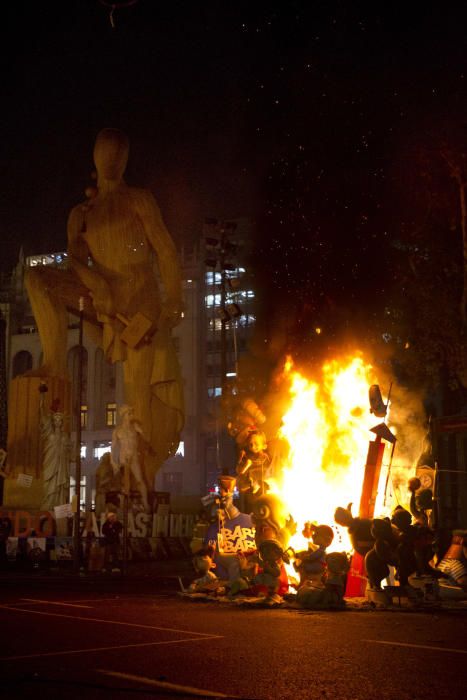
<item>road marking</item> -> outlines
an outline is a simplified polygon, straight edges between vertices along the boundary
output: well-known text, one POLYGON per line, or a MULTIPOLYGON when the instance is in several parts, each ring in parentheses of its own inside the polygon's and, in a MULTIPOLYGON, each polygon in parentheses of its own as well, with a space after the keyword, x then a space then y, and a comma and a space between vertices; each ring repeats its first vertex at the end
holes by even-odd
POLYGON ((370 643, 374 643, 387 645, 392 646, 397 646, 425 650, 443 651, 452 653, 467 654, 467 650, 458 649, 438 646, 415 644, 377 640, 364 639, 360 641, 370 643))
POLYGON ((201 689, 189 686, 180 685, 157 680, 145 677, 136 676, 136 675, 98 669, 97 672, 109 676, 111 676, 122 679, 130 680, 163 689, 173 691, 180 693, 184 693, 196 696, 206 697, 229 698, 235 698, 240 697, 231 694, 227 695, 223 693, 201 689))
POLYGON ((44 604, 60 606, 72 607, 92 609, 92 606, 73 603, 69 603, 61 602, 46 600, 36 599, 22 598, 19 600, 33 603, 44 604))
POLYGON ((44 657, 49 657, 88 653, 134 648, 138 648, 151 646, 177 644, 191 642, 203 641, 223 638, 218 635, 200 637, 187 639, 150 642, 120 645, 92 648, 79 649, 62 651, 35 653, 35 654, 0 657, 0 661, 12 661, 21 660, 44 657))
MULTIPOLYGON (((172 632, 184 634, 188 634, 196 636, 213 638, 212 634, 196 632, 191 630, 187 630, 164 627, 119 621, 104 619, 78 616, 34 610, 27 610, 23 608, 12 607, 8 605, 0 605, 0 609, 5 609, 9 611, 15 611, 23 613, 58 617, 75 620, 81 620, 87 622, 96 622, 106 624, 118 625, 153 630, 172 632)), ((220 634, 218 638, 222 638, 220 634)))

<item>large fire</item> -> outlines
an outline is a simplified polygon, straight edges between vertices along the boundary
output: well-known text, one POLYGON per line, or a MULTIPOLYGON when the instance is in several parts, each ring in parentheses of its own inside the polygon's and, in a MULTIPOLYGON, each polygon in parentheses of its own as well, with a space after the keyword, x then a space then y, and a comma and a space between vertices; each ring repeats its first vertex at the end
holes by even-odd
MULTIPOLYGON (((351 550, 347 532, 334 524, 334 512, 337 506, 345 506, 352 501, 354 505, 354 515, 358 515, 358 511, 371 428, 379 421, 369 412, 368 392, 369 386, 377 381, 373 368, 364 362, 361 356, 353 356, 325 363, 321 369, 321 376, 309 379, 294 370, 290 359, 285 364, 283 379, 289 383, 290 404, 283 416, 279 437, 288 443, 289 453, 283 468, 277 487, 285 506, 298 525, 297 534, 290 543, 293 548, 306 548, 307 543, 301 534, 305 521, 334 526, 335 534, 334 541, 329 550, 351 550)), ((379 491, 384 491, 384 472, 383 468, 379 491)))

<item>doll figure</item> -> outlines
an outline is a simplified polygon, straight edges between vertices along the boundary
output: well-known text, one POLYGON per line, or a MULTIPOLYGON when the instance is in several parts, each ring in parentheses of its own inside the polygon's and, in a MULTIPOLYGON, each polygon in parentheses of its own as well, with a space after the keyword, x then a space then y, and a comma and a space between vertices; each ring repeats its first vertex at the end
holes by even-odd
POLYGON ((271 461, 267 451, 266 435, 262 432, 257 430, 250 433, 246 442, 245 447, 240 453, 239 460, 237 464, 236 470, 238 477, 238 487, 240 492, 250 492, 254 494, 261 494, 267 492, 267 479, 271 476, 270 471, 270 465, 271 461))
POLYGON ((316 525, 306 522, 302 534, 311 541, 309 541, 308 549, 297 553, 294 562, 294 568, 299 573, 300 579, 299 588, 306 584, 310 584, 321 588, 324 584, 324 576, 326 569, 326 548, 332 543, 334 535, 332 528, 326 525, 316 525))
POLYGON ((208 546, 199 550, 193 557, 193 564, 196 572, 202 575, 191 583, 188 589, 189 592, 214 592, 219 586, 220 581, 214 572, 212 570, 217 566, 214 562, 214 547, 208 546))
POLYGON ((333 552, 326 555, 325 593, 326 592, 327 603, 330 608, 341 608, 345 607, 344 593, 347 574, 350 568, 350 564, 346 552, 333 552))

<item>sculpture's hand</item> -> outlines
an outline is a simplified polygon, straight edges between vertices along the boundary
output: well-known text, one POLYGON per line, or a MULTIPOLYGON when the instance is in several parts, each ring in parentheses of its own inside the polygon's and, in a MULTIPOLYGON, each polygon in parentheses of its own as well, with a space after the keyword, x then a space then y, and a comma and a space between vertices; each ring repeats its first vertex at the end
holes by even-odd
POLYGON ((179 300, 168 300, 164 305, 161 312, 158 323, 158 329, 170 328, 168 329, 175 327, 181 320, 183 309, 183 303, 179 300))
POLYGON ((111 317, 115 315, 115 308, 109 287, 104 283, 103 287, 89 292, 92 299, 93 305, 98 315, 103 316, 111 317))

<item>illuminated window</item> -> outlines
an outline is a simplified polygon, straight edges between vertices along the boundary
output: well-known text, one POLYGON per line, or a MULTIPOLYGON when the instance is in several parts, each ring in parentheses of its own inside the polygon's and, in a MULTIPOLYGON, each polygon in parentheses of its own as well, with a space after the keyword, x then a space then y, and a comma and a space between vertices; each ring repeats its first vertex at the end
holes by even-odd
POLYGON ((209 271, 205 273, 205 278, 206 284, 210 284, 211 285, 216 284, 220 284, 222 279, 221 273, 219 272, 209 271))
POLYGON ((86 405, 81 405, 81 410, 80 414, 81 418, 80 417, 81 423, 81 427, 82 429, 86 429, 88 424, 88 406, 86 405))
POLYGON ((116 426, 116 421, 117 407, 116 403, 106 403, 106 426, 111 427, 116 426))
POLYGON ((208 395, 210 398, 214 397, 218 397, 222 395, 222 388, 220 387, 209 387, 208 390, 208 395))
POLYGON ((175 456, 179 456, 184 457, 184 441, 180 441, 178 448, 175 454, 175 456))
POLYGON ((85 460, 87 451, 85 444, 81 444, 80 451, 80 457, 85 460))
POLYGON ((218 306, 221 304, 221 294, 210 294, 205 296, 205 302, 207 307, 218 306))
POLYGON ((216 318, 214 319, 210 319, 209 322, 209 328, 212 330, 216 331, 220 331, 222 327, 222 322, 220 318, 216 318))

